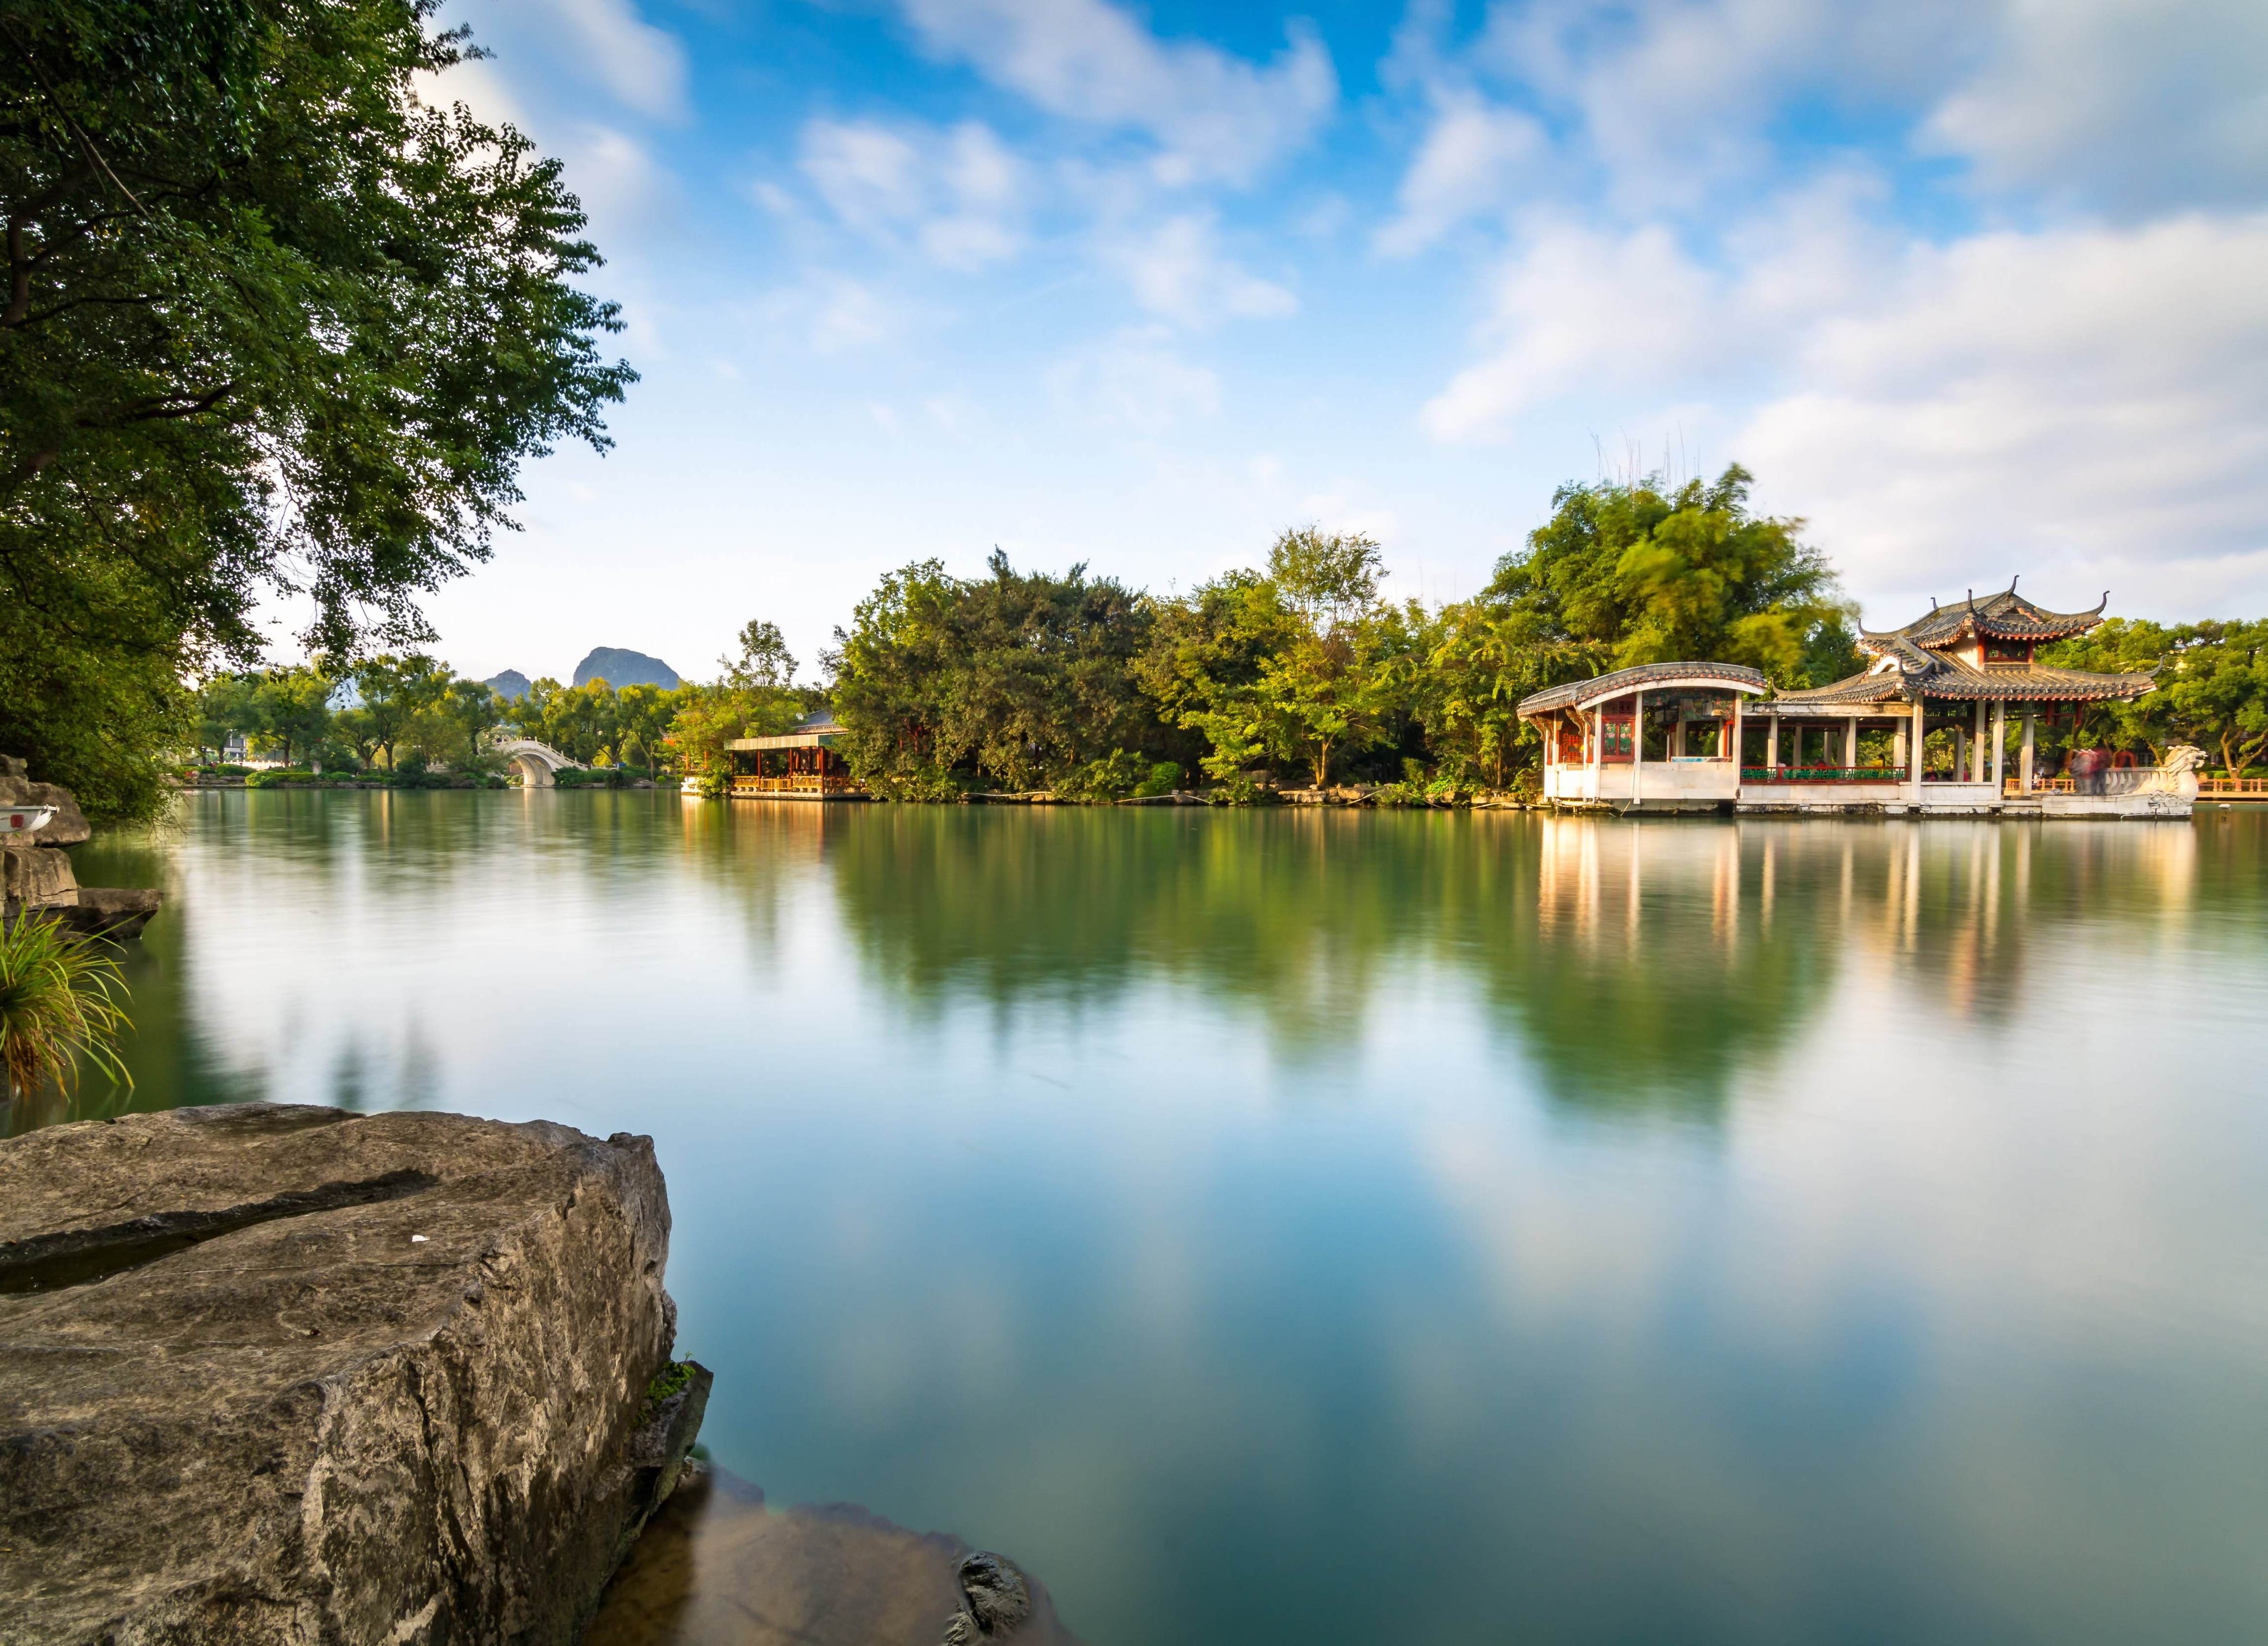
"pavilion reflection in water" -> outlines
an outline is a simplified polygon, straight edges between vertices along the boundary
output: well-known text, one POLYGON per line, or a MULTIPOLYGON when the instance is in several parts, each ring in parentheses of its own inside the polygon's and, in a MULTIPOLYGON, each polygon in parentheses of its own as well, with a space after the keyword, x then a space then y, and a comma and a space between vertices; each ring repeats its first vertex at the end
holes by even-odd
POLYGON ((1771 818, 1679 829, 1617 824, 1590 816, 1541 819, 1531 941, 1520 941, 1517 916, 1487 993, 1520 1025, 1516 1046, 1557 1103, 1585 1115, 1719 1124, 1748 1083, 1795 1048, 1844 991, 1863 992, 1873 1012, 1999 1023, 2026 1009, 2078 952, 2147 943, 2189 902, 2198 853, 2193 830, 2118 827, 2041 835, 1980 823, 1829 829, 1771 818))

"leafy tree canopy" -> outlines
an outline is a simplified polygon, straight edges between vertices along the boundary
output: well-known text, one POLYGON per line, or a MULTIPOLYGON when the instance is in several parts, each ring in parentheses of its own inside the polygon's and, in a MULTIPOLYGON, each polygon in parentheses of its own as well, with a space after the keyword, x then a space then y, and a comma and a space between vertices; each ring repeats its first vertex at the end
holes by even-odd
POLYGON ((462 35, 432 27, 433 0, 0 0, 0 208, 7 279, 0 321, 0 588, 12 617, 0 631, 0 747, 22 752, 102 812, 148 811, 157 803, 156 757, 195 731, 185 677, 258 654, 251 609, 269 589, 309 597, 311 645, 342 656, 365 639, 399 647, 424 634, 415 598, 481 558, 518 493, 517 465, 567 438, 605 447, 600 412, 635 376, 599 356, 597 336, 621 328, 615 309, 570 284, 599 263, 559 168, 515 131, 418 101, 414 77, 447 70, 472 51, 462 35))
POLYGON ((982 579, 954 579, 937 561, 920 562, 889 575, 857 610, 826 660, 836 674, 833 706, 848 735, 843 751, 858 777, 890 793, 943 793, 986 786, 1014 790, 1133 786, 1146 757, 1173 751, 1133 673, 1155 618, 1150 602, 1114 580, 1090 579, 1079 565, 1061 577, 1017 572, 997 549, 982 579))
POLYGON ((1831 570, 1822 555, 1800 543, 1801 520, 1754 516, 1749 510, 1749 473, 1733 464, 1713 483, 1693 480, 1671 490, 1657 478, 1564 486, 1554 496, 1552 518, 1531 534, 1525 548, 1503 559, 1484 599, 1506 603, 1526 645, 1580 650, 1588 665, 1576 673, 1668 661, 1713 660, 1756 666, 1783 688, 1823 684, 1861 667, 1831 570))

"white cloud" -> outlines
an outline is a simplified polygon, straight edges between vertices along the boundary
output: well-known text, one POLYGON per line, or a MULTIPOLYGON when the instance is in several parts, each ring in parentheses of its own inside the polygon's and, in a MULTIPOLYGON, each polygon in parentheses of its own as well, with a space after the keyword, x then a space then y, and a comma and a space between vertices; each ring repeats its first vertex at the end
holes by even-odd
POLYGON ((1443 98, 1425 138, 1399 188, 1397 216, 1378 233, 1376 247, 1386 256, 1407 256, 1421 250, 1463 219, 1506 203, 1514 183, 1549 152, 1549 141, 1538 122, 1520 111, 1494 106, 1470 93, 1454 93, 1443 98))
POLYGON ((839 353, 874 345, 889 340, 902 329, 902 319, 896 310, 869 286, 854 280, 841 278, 822 289, 812 324, 811 341, 814 350, 823 354, 839 353))
POLYGON ((1353 484, 1340 480, 1331 491, 1309 494, 1302 499, 1297 513, 1328 532, 1361 533, 1383 544, 1390 544, 1400 534, 1401 521, 1395 511, 1378 504, 1356 501, 1353 484))
POLYGON ((931 129, 815 119, 806 123, 801 135, 799 166, 833 213, 848 226, 888 244, 910 244, 930 260, 946 267, 969 271, 1012 257, 1023 243, 1020 219, 1028 188, 1025 167, 987 126, 970 121, 943 132, 931 129))
POLYGON ((1699 261, 1658 225, 1616 234, 1564 225, 1537 233, 1502 273, 1490 351, 1425 408, 1428 431, 1452 442, 1508 438, 1586 410, 1625 427, 1682 413, 1727 432, 1723 450, 1758 472, 1769 506, 1801 513, 1855 587, 1913 597, 2018 571, 2146 600, 2216 609, 2261 583, 2268 521, 2268 218, 2186 217, 2133 230, 2095 225, 1904 245, 1814 197, 1778 209, 1727 238, 1733 255, 1715 265, 1699 261))
POLYGON ((613 245, 635 244, 655 231, 678 226, 681 202, 678 181, 637 140, 617 129, 596 123, 574 127, 571 141, 561 147, 567 183, 583 204, 598 238, 613 245))
POLYGON ((421 71, 413 77, 415 92, 421 102, 438 109, 462 103, 475 120, 490 126, 509 125, 524 131, 527 127, 526 115, 490 59, 468 57, 443 71, 421 71))
POLYGON ((1179 357, 1161 328, 1133 328, 1094 348, 1058 362, 1048 373, 1048 385, 1057 405, 1076 416, 1145 436, 1160 435, 1186 420, 1213 417, 1220 405, 1219 382, 1214 372, 1179 357))
POLYGON ((1756 409, 1737 437, 1736 450, 1770 481, 1774 498, 1812 517, 1819 537, 1862 587, 1930 593, 2015 571, 2088 596, 2106 586, 2129 608, 2220 609, 2241 594, 2268 594, 2268 213, 2228 221, 2191 216, 2132 232, 2090 226, 2037 234, 1996 233, 1909 255, 1872 303, 1816 321, 1803 333, 1792 390, 1756 409))
POLYGON ((1064 118, 1144 132, 1164 147, 1157 169, 1160 181, 1176 184, 1206 177, 1245 181, 1304 143, 1336 100, 1337 85, 1327 51, 1305 25, 1292 25, 1285 48, 1268 67, 1257 67, 1203 42, 1163 42, 1120 9, 1099 0, 901 0, 909 19, 933 51, 968 62, 989 78, 1064 118))
POLYGON ((1979 181, 1992 188, 2035 188, 2127 214, 2193 203, 2256 203, 2268 189, 2268 9, 2255 0, 2159 0, 2143 6, 2123 0, 2018 0, 2006 6, 1989 33, 1995 51, 1983 71, 1947 95, 1926 124, 1926 143, 1974 159, 1979 181))
POLYGON ((1150 312, 1192 327, 1207 326, 1225 318, 1275 318, 1294 314, 1298 306, 1294 294, 1281 285, 1253 275, 1221 252, 1215 221, 1209 214, 1186 213, 1135 233, 1124 233, 1114 238, 1107 253, 1126 278, 1138 303, 1150 312))
POLYGON ((507 0, 504 8, 532 41, 540 41, 551 55, 567 60, 583 78, 598 84, 623 106, 655 119, 678 120, 686 113, 687 69, 684 48, 674 35, 644 20, 634 0, 507 0))
POLYGON ((1780 165, 1772 129, 1799 100, 1830 107, 1875 109, 1922 86, 1936 86, 1960 58, 1955 45, 1964 25, 1973 31, 1973 7, 1958 0, 1911 0, 1898 7, 1854 4, 1852 0, 1638 0, 1627 6, 1603 8, 1577 0, 1539 0, 1535 4, 1496 4, 1470 60, 1473 70, 1516 85, 1567 122, 1571 144, 1613 200, 1626 210, 1692 210, 1711 188, 1773 174, 1780 165))

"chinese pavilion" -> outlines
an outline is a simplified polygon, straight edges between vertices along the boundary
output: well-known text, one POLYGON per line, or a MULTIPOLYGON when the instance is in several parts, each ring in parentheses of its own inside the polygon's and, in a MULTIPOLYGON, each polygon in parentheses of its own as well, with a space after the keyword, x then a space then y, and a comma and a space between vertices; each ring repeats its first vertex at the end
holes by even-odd
POLYGON ((808 713, 785 734, 733 740, 725 745, 730 771, 726 793, 733 797, 762 797, 805 800, 867 799, 836 747, 845 734, 829 709, 821 707, 808 713))
POLYGON ((2051 667, 2036 661, 2037 646, 2084 633, 2099 624, 2106 601, 2088 612, 2052 612, 2018 594, 2014 581, 2007 590, 1940 607, 1899 630, 1859 632, 1859 647, 1873 660, 1862 672, 1823 687, 1774 694, 1760 701, 1763 678, 1724 663, 1653 664, 1534 694, 1518 710, 1543 735, 1543 798, 1560 806, 1629 810, 1867 810, 2022 816, 2188 816, 2196 789, 2194 750, 2177 750, 2165 769, 2099 771, 2046 782, 2036 770, 2037 725, 2095 703, 2132 700, 2154 689, 2154 672, 2102 674, 2051 667), (1695 721, 1719 720, 1721 731, 1695 738, 1695 721), (2008 759, 2010 719, 2019 721, 2018 749, 2008 759))

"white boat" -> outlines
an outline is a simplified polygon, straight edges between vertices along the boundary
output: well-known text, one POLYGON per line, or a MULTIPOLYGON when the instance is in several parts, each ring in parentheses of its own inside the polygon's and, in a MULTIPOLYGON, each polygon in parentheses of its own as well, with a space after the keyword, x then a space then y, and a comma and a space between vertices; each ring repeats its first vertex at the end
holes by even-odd
POLYGON ((48 806, 19 806, 0 811, 0 835, 29 834, 44 828, 55 816, 55 808, 48 806))

